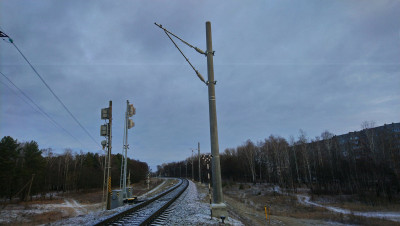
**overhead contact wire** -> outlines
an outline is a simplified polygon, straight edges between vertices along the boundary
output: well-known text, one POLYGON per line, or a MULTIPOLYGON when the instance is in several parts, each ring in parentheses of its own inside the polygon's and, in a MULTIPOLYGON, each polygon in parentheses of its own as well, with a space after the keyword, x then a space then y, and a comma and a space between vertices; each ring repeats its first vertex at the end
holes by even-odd
POLYGON ((30 66, 32 69, 40 79, 53 95, 59 102, 74 120, 85 132, 92 140, 94 142, 99 146, 101 147, 100 145, 86 129, 77 119, 71 112, 67 107, 61 100, 54 92, 50 87, 45 81, 42 77, 36 70, 33 66, 25 56, 15 44, 14 42, 11 42, 21 55, 30 66))
MULTIPOLYGON (((35 108, 24 99, 21 96, 20 98, 26 103, 30 106, 37 112, 42 114, 42 115, 46 116, 48 120, 53 123, 53 125, 57 126, 60 128, 67 134, 79 143, 80 143, 83 148, 85 146, 74 136, 49 115, 34 101, 24 92, 14 83, 3 73, 0 70, 0 74, 8 80, 19 92, 33 104, 33 105, 37 107, 35 108), (38 108, 39 110, 39 111, 37 110, 38 108)), ((14 92, 16 92, 9 87, 7 88, 9 88, 14 92)), ((2 82, 3 84, 7 86, 6 84, 2 82)))

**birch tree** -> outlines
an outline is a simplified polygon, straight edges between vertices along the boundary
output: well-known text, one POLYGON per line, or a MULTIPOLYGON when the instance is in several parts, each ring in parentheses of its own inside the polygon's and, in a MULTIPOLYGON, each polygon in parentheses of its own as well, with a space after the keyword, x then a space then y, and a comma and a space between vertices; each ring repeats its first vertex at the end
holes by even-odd
POLYGON ((238 147, 238 152, 242 153, 245 158, 245 161, 250 171, 252 179, 252 182, 255 183, 256 176, 255 167, 255 156, 256 152, 255 151, 255 147, 254 143, 250 140, 247 140, 244 146, 238 147))

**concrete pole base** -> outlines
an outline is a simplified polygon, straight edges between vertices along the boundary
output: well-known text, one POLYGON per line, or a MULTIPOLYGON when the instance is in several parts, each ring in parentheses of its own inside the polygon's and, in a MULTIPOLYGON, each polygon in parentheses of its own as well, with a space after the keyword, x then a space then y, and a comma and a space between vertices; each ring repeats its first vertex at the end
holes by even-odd
POLYGON ((217 217, 215 218, 221 219, 221 216, 224 216, 226 221, 228 219, 228 215, 227 208, 225 203, 212 203, 211 206, 212 213, 212 217, 217 217))

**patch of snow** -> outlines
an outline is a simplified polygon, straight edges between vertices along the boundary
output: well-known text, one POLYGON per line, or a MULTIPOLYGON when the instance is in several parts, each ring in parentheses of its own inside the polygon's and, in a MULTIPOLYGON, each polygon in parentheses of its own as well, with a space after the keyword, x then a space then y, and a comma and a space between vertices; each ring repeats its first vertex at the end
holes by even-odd
POLYGON ((126 205, 110 210, 102 210, 85 214, 70 218, 65 219, 55 222, 48 224, 51 225, 93 225, 112 216, 117 214, 130 208, 132 208, 132 205, 126 205))
POLYGON ((59 211, 67 214, 65 208, 70 208, 75 211, 76 215, 84 215, 89 211, 84 207, 95 206, 100 206, 100 204, 81 205, 77 201, 73 199, 69 200, 65 199, 64 203, 58 204, 37 204, 17 205, 10 205, 5 209, 0 210, 0 224, 5 224, 17 221, 20 222, 29 222, 29 218, 35 215, 38 215, 54 211, 59 211))
POLYGON ((370 217, 387 219, 392 221, 399 222, 400 222, 400 212, 367 212, 351 211, 346 209, 338 208, 339 207, 326 206, 310 201, 310 197, 305 195, 299 195, 298 193, 297 197, 298 201, 302 204, 306 205, 310 205, 328 209, 328 210, 339 213, 344 214, 352 214, 356 216, 370 217))
POLYGON ((282 194, 282 192, 280 186, 274 186, 273 191, 277 193, 282 194))
POLYGON ((65 202, 64 206, 67 207, 73 208, 74 206, 66 199, 65 198, 65 202))
POLYGON ((18 219, 19 222, 27 222, 29 221, 27 217, 26 219, 25 216, 28 217, 33 215, 40 214, 47 211, 40 210, 36 209, 32 209, 26 210, 22 205, 21 207, 17 207, 12 209, 8 209, 4 210, 4 209, 0 211, 0 224, 9 224, 15 220, 16 219, 18 219))
MULTIPOLYGON (((94 212, 92 212, 74 217, 61 220, 50 224, 51 225, 93 225, 104 220, 120 213, 128 209, 133 207, 135 204, 131 205, 126 205, 110 210, 102 210, 94 212)), ((169 180, 165 179, 162 183, 155 188, 145 194, 142 195, 141 198, 147 196, 152 193, 158 193, 158 191, 163 184, 167 181, 169 180)))

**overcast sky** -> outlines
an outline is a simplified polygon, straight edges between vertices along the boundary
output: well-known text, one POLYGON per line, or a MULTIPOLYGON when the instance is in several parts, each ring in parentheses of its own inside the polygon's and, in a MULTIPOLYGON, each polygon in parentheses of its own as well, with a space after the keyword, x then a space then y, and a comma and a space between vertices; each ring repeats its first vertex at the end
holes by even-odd
MULTIPOLYGON (((292 135, 296 138, 302 128, 310 139, 327 130, 337 135, 360 129, 361 122, 373 120, 378 125, 400 121, 400 1, 350 1, 288 1, 282 0, 258 1, 35 1, 0 0, 0 30, 8 34, 58 96, 95 139, 100 144, 99 126, 105 122, 100 119, 100 109, 108 106, 109 99, 113 101, 113 153, 121 153, 125 105, 127 99, 136 106, 135 127, 129 131, 129 157, 147 162, 154 171, 159 163, 183 160, 191 155, 191 150, 200 142, 202 152, 210 152, 208 97, 207 86, 201 82, 165 34, 153 24, 159 23, 193 45, 206 50, 205 21, 211 21, 213 38, 215 79, 220 152, 239 145, 247 140, 260 141, 272 134, 288 138, 292 135)), ((65 149, 99 152, 99 148, 66 112, 10 43, 0 40, 0 71, 10 78, 16 85, 81 142, 78 142, 48 120, 20 98, 24 98, 4 77, 0 75, 0 137, 11 136, 21 141, 37 140, 40 148, 51 148, 59 154, 65 149)), ((177 41, 183 51, 203 76, 207 77, 206 58, 177 41)))

